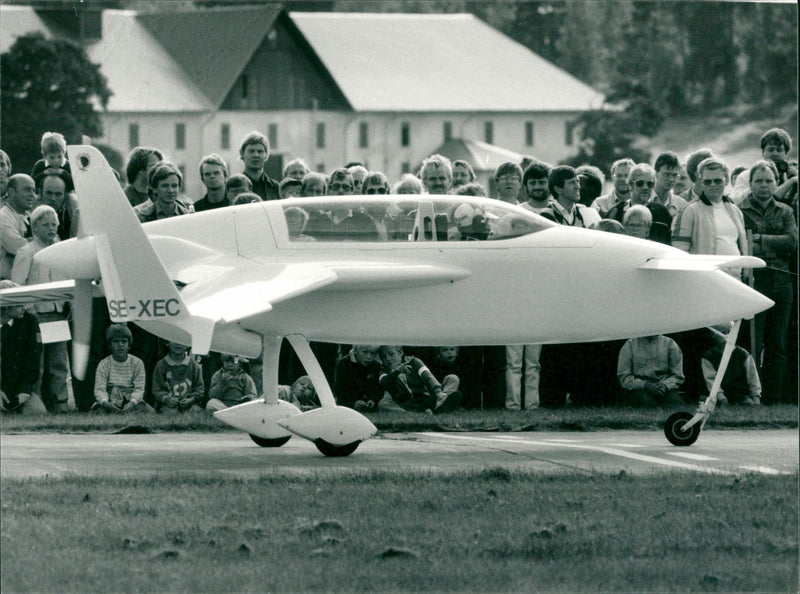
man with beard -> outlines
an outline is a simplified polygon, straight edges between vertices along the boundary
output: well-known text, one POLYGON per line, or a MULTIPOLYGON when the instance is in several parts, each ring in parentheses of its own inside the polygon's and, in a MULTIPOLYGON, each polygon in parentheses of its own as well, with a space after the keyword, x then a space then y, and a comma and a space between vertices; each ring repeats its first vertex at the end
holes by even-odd
POLYGON ((550 171, 550 166, 546 163, 535 161, 530 164, 526 169, 523 175, 522 185, 526 192, 528 200, 522 203, 521 206, 535 213, 540 214, 548 208, 549 195, 548 178, 550 171))

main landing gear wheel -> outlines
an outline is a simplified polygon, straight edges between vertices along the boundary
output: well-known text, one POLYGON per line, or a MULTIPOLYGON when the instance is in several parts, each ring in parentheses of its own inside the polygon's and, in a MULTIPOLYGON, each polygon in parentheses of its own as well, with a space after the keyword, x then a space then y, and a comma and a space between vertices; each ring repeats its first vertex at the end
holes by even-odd
POLYGON ((670 443, 676 446, 688 446, 693 444, 697 439, 701 430, 701 423, 699 422, 687 429, 683 429, 683 425, 695 416, 691 413, 682 411, 671 414, 665 423, 664 430, 666 437, 670 443))
POLYGON ((263 438, 249 433, 250 438, 258 445, 261 447, 280 447, 289 441, 291 435, 286 436, 278 438, 263 438))
POLYGON ((345 445, 340 446, 334 445, 318 437, 314 442, 318 450, 324 455, 330 457, 346 457, 353 453, 361 442, 359 441, 355 441, 345 445))

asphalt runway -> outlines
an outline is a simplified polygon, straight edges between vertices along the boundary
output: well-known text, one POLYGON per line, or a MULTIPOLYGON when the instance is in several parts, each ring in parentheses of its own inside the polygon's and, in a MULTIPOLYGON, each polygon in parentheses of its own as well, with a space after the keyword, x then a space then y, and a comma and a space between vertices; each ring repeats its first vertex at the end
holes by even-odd
POLYGON ((644 474, 676 471, 732 475, 751 472, 769 475, 798 473, 798 430, 734 430, 716 431, 705 429, 695 444, 689 447, 672 447, 660 431, 466 433, 384 433, 360 445, 354 454, 346 458, 328 458, 319 453, 313 444, 300 438, 293 438, 281 448, 260 448, 244 433, 82 434, 0 434, 0 479, 10 479, 77 476, 120 476, 137 477, 183 473, 209 475, 214 474, 247 477, 281 474, 331 473, 384 470, 423 470, 437 472, 497 468, 520 469, 538 473, 587 472, 644 474))

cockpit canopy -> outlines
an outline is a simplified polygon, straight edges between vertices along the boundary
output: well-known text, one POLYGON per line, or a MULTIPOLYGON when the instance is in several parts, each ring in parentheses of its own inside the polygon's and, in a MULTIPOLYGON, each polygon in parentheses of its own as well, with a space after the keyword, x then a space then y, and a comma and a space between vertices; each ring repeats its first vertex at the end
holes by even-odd
POLYGON ((552 227, 554 223, 522 207, 491 199, 464 196, 406 195, 396 196, 346 196, 302 198, 281 201, 290 241, 295 242, 323 241, 328 242, 356 241, 361 242, 453 241, 493 241, 523 236, 552 227))

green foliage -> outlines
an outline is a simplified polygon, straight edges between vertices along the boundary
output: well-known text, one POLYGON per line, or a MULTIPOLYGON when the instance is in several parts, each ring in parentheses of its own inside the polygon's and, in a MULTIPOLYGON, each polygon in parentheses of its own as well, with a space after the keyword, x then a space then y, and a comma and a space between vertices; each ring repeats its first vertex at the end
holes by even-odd
POLYGON ((40 32, 20 37, 1 58, 2 78, 2 128, 3 148, 11 155, 16 171, 29 171, 40 156, 39 140, 45 131, 56 131, 64 134, 69 143, 79 141, 81 135, 98 136, 102 134, 102 124, 95 106, 106 107, 111 93, 98 66, 90 62, 81 47, 63 40, 46 40, 40 32))
POLYGON ((651 156, 649 152, 635 147, 634 142, 643 127, 653 125, 643 123, 636 112, 595 110, 583 113, 578 120, 582 138, 579 152, 564 162, 574 167, 585 164, 597 166, 607 175, 614 161, 623 158, 631 158, 637 162, 649 162, 651 156))

